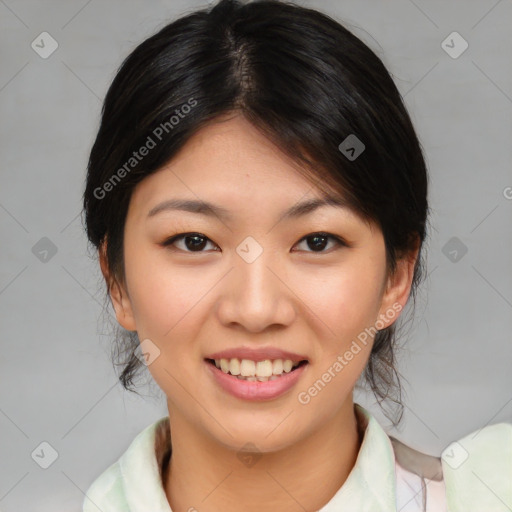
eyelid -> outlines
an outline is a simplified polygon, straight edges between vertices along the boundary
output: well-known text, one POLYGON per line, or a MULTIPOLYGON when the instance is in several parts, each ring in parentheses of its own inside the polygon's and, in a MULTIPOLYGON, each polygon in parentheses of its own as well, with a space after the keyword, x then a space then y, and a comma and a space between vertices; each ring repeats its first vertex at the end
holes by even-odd
MULTIPOLYGON (((332 234, 333 233, 322 231, 315 231, 302 236, 294 245, 294 247, 308 238, 316 235, 322 237, 329 238, 335 242, 336 248, 345 247, 351 247, 350 243, 340 236, 332 234)), ((216 245, 210 238, 203 234, 198 232, 180 232, 166 238, 160 245, 164 247, 170 247, 175 242, 188 236, 198 236, 216 245)), ((302 251, 313 254, 329 254, 332 250, 328 251, 302 251)), ((199 254, 207 251, 181 251, 187 253, 195 253, 199 254)))
POLYGON ((344 247, 348 248, 351 245, 345 241, 341 236, 335 235, 329 232, 321 231, 314 231, 302 237, 294 246, 294 247, 308 238, 314 236, 318 236, 327 238, 333 240, 335 243, 335 247, 330 249, 331 250, 317 252, 313 251, 303 251, 307 253, 320 255, 325 254, 330 254, 334 250, 344 247))
MULTIPOLYGON (((218 247, 210 238, 203 234, 198 232, 179 232, 179 233, 172 235, 159 244, 160 245, 165 248, 171 247, 173 243, 183 238, 197 236, 206 240, 207 240, 207 243, 210 242, 218 247)), ((186 251, 178 249, 173 249, 181 252, 193 254, 201 254, 207 251, 186 251)))

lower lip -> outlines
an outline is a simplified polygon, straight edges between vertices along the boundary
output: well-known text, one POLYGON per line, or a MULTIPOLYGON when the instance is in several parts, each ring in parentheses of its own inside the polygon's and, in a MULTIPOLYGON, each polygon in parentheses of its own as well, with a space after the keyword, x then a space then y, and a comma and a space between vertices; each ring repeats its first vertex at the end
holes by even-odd
POLYGON ((277 379, 263 382, 257 381, 246 381, 226 373, 219 369, 212 363, 205 361, 205 363, 214 378, 223 390, 240 399, 252 401, 260 401, 273 399, 282 395, 291 389, 298 381, 308 365, 304 364, 289 373, 284 373, 277 379))

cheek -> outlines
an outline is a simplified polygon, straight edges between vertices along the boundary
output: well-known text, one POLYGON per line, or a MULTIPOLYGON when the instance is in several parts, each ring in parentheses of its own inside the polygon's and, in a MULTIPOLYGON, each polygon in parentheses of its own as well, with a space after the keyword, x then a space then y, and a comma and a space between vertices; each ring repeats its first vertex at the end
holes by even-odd
POLYGON ((357 257, 346 261, 336 269, 329 269, 328 278, 320 279, 316 276, 310 274, 304 286, 304 293, 307 298, 307 304, 318 317, 319 328, 326 334, 326 339, 330 340, 328 352, 337 351, 341 349, 367 327, 373 325, 377 319, 380 306, 383 275, 380 267, 367 258, 357 257))
POLYGON ((309 296, 315 300, 311 310, 319 312, 315 330, 318 334, 318 348, 317 359, 304 386, 299 392, 297 399, 300 404, 306 406, 305 410, 324 420, 337 412, 341 404, 349 395, 365 367, 371 351, 374 333, 371 329, 378 317, 382 279, 385 275, 380 271, 381 267, 362 257, 358 257, 344 263, 337 272, 329 272, 330 280, 309 279, 309 296))
POLYGON ((153 254, 146 253, 143 249, 131 252, 127 251, 126 258, 126 273, 132 307, 139 335, 161 341, 174 336, 185 327, 189 333, 191 326, 198 324, 193 320, 199 309, 195 308, 212 285, 207 279, 198 278, 196 273, 171 266, 163 257, 157 257, 153 254))
POLYGON ((207 303, 208 297, 207 292, 214 284, 207 279, 197 278, 197 272, 183 271, 166 263, 164 258, 155 258, 154 254, 145 254, 143 249, 126 253, 126 273, 133 313, 139 338, 144 343, 147 338, 151 341, 146 347, 155 354, 147 368, 156 382, 169 396, 186 401, 189 398, 180 383, 192 378, 195 368, 190 364, 191 360, 200 360, 199 347, 190 341, 199 336, 201 327, 204 323, 205 308, 212 307, 207 303))

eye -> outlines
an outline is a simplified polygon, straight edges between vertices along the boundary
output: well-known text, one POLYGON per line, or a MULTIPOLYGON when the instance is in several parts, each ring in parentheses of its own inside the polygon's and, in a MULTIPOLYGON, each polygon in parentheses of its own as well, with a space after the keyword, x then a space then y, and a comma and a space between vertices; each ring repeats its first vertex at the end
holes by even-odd
MULTIPOLYGON (((173 236, 165 240, 161 245, 165 247, 176 246, 177 241, 183 241, 185 245, 180 248, 177 249, 186 252, 205 252, 204 249, 208 242, 209 242, 216 246, 208 237, 200 233, 181 233, 173 236)), ((347 246, 349 245, 338 237, 329 233, 323 232, 319 232, 315 233, 312 233, 302 238, 299 243, 306 241, 308 247, 313 248, 312 251, 305 251, 308 252, 326 252, 324 250, 330 239, 334 242, 334 247, 347 246)))
POLYGON ((175 235, 168 239, 163 242, 161 246, 167 247, 175 245, 177 241, 183 240, 185 249, 177 248, 186 252, 204 252, 203 250, 207 242, 205 241, 211 241, 204 235, 200 233, 182 233, 184 234, 175 235))
POLYGON ((305 251, 308 252, 324 252, 325 246, 328 245, 328 240, 330 239, 334 241, 335 247, 344 246, 349 246, 342 239, 336 236, 329 233, 323 232, 319 232, 317 233, 312 233, 302 238, 299 243, 306 241, 308 247, 314 248, 312 251, 305 251))

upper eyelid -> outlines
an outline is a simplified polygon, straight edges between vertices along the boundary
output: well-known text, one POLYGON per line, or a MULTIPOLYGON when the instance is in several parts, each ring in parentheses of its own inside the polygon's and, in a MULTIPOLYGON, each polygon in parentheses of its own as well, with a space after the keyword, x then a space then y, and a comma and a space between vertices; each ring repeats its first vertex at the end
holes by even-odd
MULTIPOLYGON (((343 237, 328 232, 322 231, 313 231, 301 237, 294 245, 296 245, 303 241, 307 238, 312 236, 317 235, 323 236, 332 240, 339 246, 344 246, 349 247, 350 245, 343 237)), ((199 236, 204 238, 218 247, 218 246, 212 239, 205 235, 199 232, 184 232, 182 233, 178 233, 167 238, 162 242, 162 245, 167 246, 172 244, 179 240, 187 237, 188 236, 199 236)), ((193 253, 194 251, 183 251, 193 253)), ((196 252, 200 253, 205 251, 196 251, 196 252)), ((310 252, 314 253, 314 251, 305 251, 310 252)), ((324 252, 320 251, 319 253, 324 252)))

